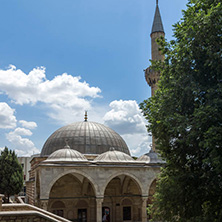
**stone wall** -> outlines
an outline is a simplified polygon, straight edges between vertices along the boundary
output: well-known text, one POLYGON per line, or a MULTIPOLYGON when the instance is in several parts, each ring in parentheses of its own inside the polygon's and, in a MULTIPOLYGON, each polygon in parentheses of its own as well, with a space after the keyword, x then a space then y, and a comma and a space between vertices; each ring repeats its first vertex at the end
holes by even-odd
POLYGON ((0 221, 3 222, 49 222, 47 221, 54 222, 70 222, 70 221, 66 219, 53 214, 49 212, 34 206, 27 204, 3 204, 0 209, 0 221))
POLYGON ((47 222, 49 221, 51 222, 54 221, 46 218, 44 218, 38 215, 28 215, 25 214, 21 215, 8 215, 0 216, 0 221, 3 222, 47 222))
POLYGON ((28 203, 32 205, 36 204, 35 203, 35 191, 36 169, 38 167, 39 163, 40 163, 46 159, 45 157, 35 157, 31 160, 30 164, 31 162, 31 170, 29 172, 29 181, 26 182, 26 191, 28 198, 28 203))
POLYGON ((27 182, 26 183, 26 194, 28 198, 28 203, 34 205, 34 194, 35 196, 34 192, 35 194, 35 189, 34 185, 35 181, 29 181, 27 182))
POLYGON ((38 166, 40 162, 44 161, 44 160, 48 158, 45 157, 35 157, 31 160, 30 164, 31 162, 31 169, 29 173, 30 173, 29 177, 30 175, 30 179, 31 181, 34 177, 35 179, 35 170, 37 166, 38 166))

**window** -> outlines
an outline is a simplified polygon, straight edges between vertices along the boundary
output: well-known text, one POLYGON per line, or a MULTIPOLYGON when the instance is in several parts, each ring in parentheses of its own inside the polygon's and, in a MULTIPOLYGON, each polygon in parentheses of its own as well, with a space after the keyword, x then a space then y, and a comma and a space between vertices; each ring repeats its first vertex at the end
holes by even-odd
POLYGON ((131 207, 123 207, 123 220, 131 220, 131 207))
POLYGON ((87 209, 78 209, 78 221, 81 222, 86 222, 87 220, 87 209))

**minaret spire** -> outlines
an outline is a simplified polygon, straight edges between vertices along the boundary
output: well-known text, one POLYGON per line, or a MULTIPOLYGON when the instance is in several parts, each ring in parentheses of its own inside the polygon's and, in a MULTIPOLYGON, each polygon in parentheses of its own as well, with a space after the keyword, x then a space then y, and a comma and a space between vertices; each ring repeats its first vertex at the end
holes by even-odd
POLYGON ((156 7, 155 14, 154 18, 153 23, 151 34, 155 32, 163 32, 164 34, 164 30, 161 17, 159 8, 158 4, 158 0, 156 0, 156 7))

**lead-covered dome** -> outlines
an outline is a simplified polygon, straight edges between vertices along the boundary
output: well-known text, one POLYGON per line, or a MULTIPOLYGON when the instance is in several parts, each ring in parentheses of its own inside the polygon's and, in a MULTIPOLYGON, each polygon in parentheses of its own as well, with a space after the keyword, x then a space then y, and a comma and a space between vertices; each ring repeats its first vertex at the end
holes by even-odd
POLYGON ((49 155, 49 156, 44 162, 48 163, 63 162, 77 162, 84 163, 88 162, 84 155, 77 151, 72 149, 71 150, 69 145, 67 145, 62 149, 56 150, 56 151, 49 155))
POLYGON ((83 154, 100 154, 109 151, 110 147, 114 147, 115 150, 123 152, 130 155, 129 150, 125 142, 120 135, 113 130, 99 123, 85 121, 83 122, 77 122, 63 127, 57 130, 48 138, 43 147, 41 152, 41 156, 48 156, 57 150, 61 149, 65 146, 65 141, 68 141, 70 148, 78 151, 83 154))
POLYGON ((152 150, 150 150, 150 152, 143 155, 137 159, 138 163, 140 160, 140 162, 144 162, 152 164, 164 164, 165 162, 160 156, 159 154, 152 150))
POLYGON ((119 151, 115 150, 116 149, 112 147, 111 149, 110 147, 110 151, 108 151, 99 155, 99 156, 94 159, 94 162, 99 163, 128 163, 135 162, 133 158, 127 154, 119 151))

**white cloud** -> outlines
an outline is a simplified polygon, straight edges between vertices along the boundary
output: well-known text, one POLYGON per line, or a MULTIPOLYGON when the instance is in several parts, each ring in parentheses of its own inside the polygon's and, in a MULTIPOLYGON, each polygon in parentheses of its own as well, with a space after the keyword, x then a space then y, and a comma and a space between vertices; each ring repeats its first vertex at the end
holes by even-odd
POLYGON ((31 121, 29 122, 24 120, 20 120, 19 123, 24 127, 29 129, 33 129, 37 127, 37 124, 35 122, 31 121))
MULTIPOLYGON (((8 70, 0 70, 0 93, 6 94, 15 104, 24 105, 24 104, 35 105, 37 102, 45 105, 47 109, 47 114, 52 118, 63 124, 67 124, 76 121, 83 120, 85 110, 89 110, 89 120, 101 122, 118 132, 126 141, 131 151, 131 154, 138 156, 149 151, 151 140, 146 130, 146 122, 142 114, 136 101, 130 100, 125 101, 121 100, 111 102, 109 106, 111 110, 107 110, 107 107, 92 107, 95 103, 94 99, 101 96, 99 95, 101 91, 98 87, 92 87, 87 83, 81 80, 79 76, 72 76, 64 73, 55 77, 51 80, 46 79, 45 67, 35 68, 27 74, 11 65, 8 70), (103 119, 100 118, 104 115, 103 119)), ((19 127, 12 131, 6 134, 7 139, 11 142, 18 155, 30 155, 39 151, 31 140, 25 137, 32 136, 30 129, 35 129, 38 125, 34 122, 30 122, 20 119, 19 124, 23 127, 19 127)), ((0 128, 15 128, 17 120, 13 113, 16 112, 5 103, 0 103, 0 128)))
POLYGON ((27 136, 31 136, 32 134, 32 132, 28 129, 17 127, 19 128, 17 128, 12 132, 8 133, 11 134, 16 135, 27 136))
POLYGON ((113 129, 121 135, 127 143, 127 144, 130 149, 132 155, 138 156, 148 152, 150 149, 151 139, 148 135, 145 125, 147 124, 136 101, 132 100, 118 100, 120 101, 114 100, 116 101, 111 102, 109 106, 110 106, 111 110, 107 112, 103 118, 104 124, 108 126, 113 129))
POLYGON ((13 148, 18 155, 19 156, 30 156, 35 153, 39 153, 40 151, 36 148, 34 144, 30 139, 22 137, 23 136, 31 136, 32 134, 32 132, 28 129, 18 127, 13 131, 12 131, 7 134, 6 133, 6 137, 11 144, 12 142, 13 148))
POLYGON ((125 134, 134 133, 143 133, 144 131, 146 122, 142 114, 136 101, 132 100, 122 101, 124 100, 118 100, 120 101, 114 100, 116 101, 111 102, 109 106, 111 107, 111 110, 105 114, 104 118, 104 122, 112 128, 114 128, 118 129, 118 132, 124 135, 125 134))
POLYGON ((132 156, 140 156, 146 153, 148 153, 151 147, 152 141, 151 142, 151 137, 148 136, 146 132, 142 134, 130 134, 122 135, 123 139, 127 142, 128 145, 132 156))
MULTIPOLYGON (((24 137, 30 136, 33 134, 32 133, 29 129, 33 129, 38 125, 34 122, 28 122, 24 120, 19 121, 19 122, 24 128, 19 127, 10 132, 6 134, 6 139, 11 143, 13 148, 19 156, 28 156, 33 154, 33 152, 35 153, 39 153, 39 151, 35 146, 33 142, 29 139, 24 137), (30 128, 28 129, 27 129, 25 128, 30 128)), ((11 129, 16 127, 17 123, 16 117, 14 116, 15 110, 11 108, 8 104, 4 102, 0 102, 0 128, 5 129, 11 129)), ((4 147, 0 147, 0 151, 1 151, 5 148, 4 147)))
POLYGON ((81 81, 81 77, 68 75, 67 73, 64 73, 55 77, 51 80, 47 80, 44 67, 35 68, 26 75, 22 70, 16 69, 16 67, 11 65, 8 70, 0 70, 0 87, 1 91, 5 93, 13 102, 20 105, 29 104, 34 105, 38 102, 45 104, 52 109, 49 116, 59 121, 67 122, 67 118, 71 115, 73 116, 77 115, 82 114, 84 110, 89 110, 93 99, 99 97, 99 93, 102 91, 97 87, 90 87, 88 83, 81 81))
POLYGON ((16 127, 16 123, 17 121, 15 116, 14 115, 15 110, 11 108, 8 104, 4 102, 0 102, 0 128, 8 129, 16 127))

